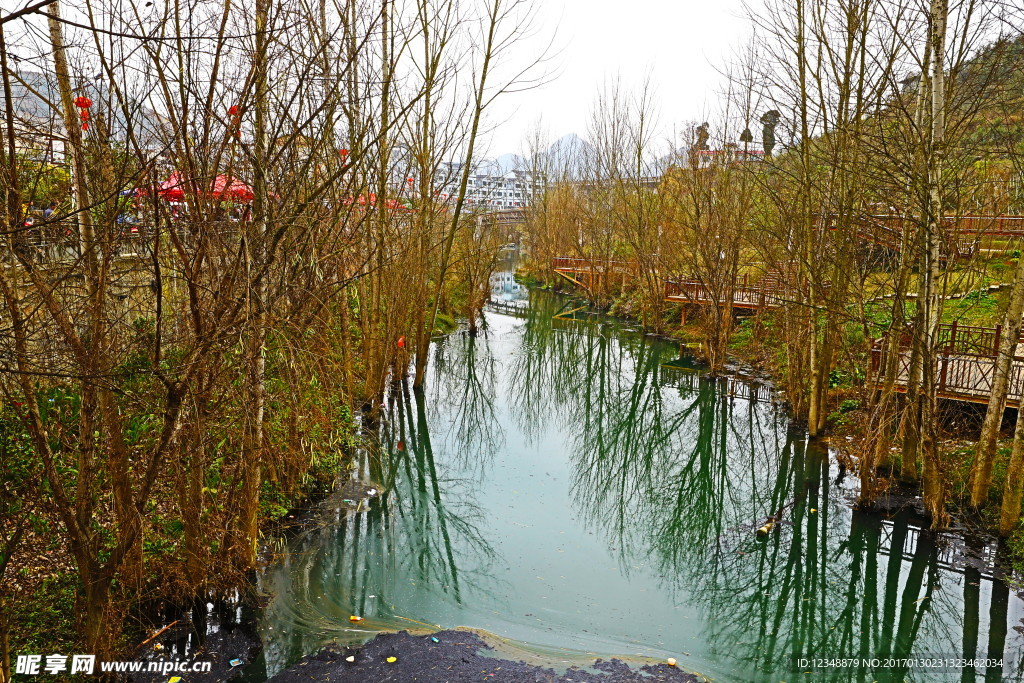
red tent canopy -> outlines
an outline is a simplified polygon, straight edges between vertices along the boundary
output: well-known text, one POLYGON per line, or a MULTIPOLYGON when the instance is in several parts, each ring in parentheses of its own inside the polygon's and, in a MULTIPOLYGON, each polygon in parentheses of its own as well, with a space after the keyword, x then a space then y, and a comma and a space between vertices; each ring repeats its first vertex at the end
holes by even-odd
MULTIPOLYGON (((252 201, 254 196, 252 188, 240 180, 219 173, 214 179, 209 190, 202 191, 197 188, 197 192, 202 196, 218 200, 246 203, 252 201)), ((157 184, 157 195, 169 201, 183 201, 186 197, 186 191, 188 182, 180 172, 176 171, 165 180, 157 184)), ((137 192, 145 194, 146 188, 141 188, 137 192)))
POLYGON ((252 201, 254 197, 253 189, 248 185, 241 181, 235 178, 230 178, 224 175, 218 175, 215 179, 213 185, 212 194, 215 198, 224 199, 240 203, 246 203, 252 201))

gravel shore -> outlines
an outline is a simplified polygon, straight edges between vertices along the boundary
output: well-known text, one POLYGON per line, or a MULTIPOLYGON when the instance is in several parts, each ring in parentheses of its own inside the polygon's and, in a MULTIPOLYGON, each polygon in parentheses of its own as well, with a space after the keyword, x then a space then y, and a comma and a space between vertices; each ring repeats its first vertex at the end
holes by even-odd
POLYGON ((330 646, 297 662, 294 666, 270 679, 274 683, 304 683, 312 681, 335 683, 415 683, 447 683, 491 681, 517 683, 591 683, 678 682, 695 683, 702 679, 667 664, 647 665, 634 668, 619 660, 596 660, 592 672, 574 667, 561 674, 553 670, 519 661, 498 658, 484 654, 491 647, 481 638, 471 631, 443 631, 430 635, 418 636, 403 632, 380 634, 360 648, 341 648, 330 646))

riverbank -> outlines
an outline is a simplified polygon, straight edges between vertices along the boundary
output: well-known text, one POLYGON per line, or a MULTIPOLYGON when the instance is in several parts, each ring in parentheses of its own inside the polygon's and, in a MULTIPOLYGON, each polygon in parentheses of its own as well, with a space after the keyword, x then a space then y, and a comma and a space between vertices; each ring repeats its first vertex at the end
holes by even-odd
POLYGON ((591 316, 569 321, 564 298, 536 291, 524 313, 494 314, 476 340, 457 335, 436 350, 441 359, 426 380, 433 392, 395 391, 369 473, 383 487, 379 499, 348 514, 334 514, 295 543, 287 561, 268 570, 260 582, 269 599, 260 622, 266 648, 261 680, 290 670, 314 680, 367 679, 397 671, 392 680, 426 680, 436 662, 424 660, 408 671, 396 667, 408 654, 398 651, 363 672, 343 660, 379 633, 406 630, 410 623, 472 626, 530 645, 510 654, 504 641, 485 654, 544 667, 568 666, 556 651, 577 652, 572 661, 590 670, 585 653, 641 653, 658 661, 677 656, 685 667, 722 680, 751 680, 767 670, 787 679, 794 642, 806 642, 806 628, 830 627, 807 655, 843 652, 869 657, 898 648, 912 654, 954 651, 941 636, 951 631, 965 653, 1016 649, 1019 603, 990 563, 992 544, 977 547, 977 537, 930 533, 921 517, 896 510, 866 511, 854 507, 858 481, 771 404, 732 393, 731 382, 706 380, 697 364, 678 361, 678 347, 613 317, 591 316), (754 535, 761 521, 781 509, 784 517, 764 538, 754 535), (555 660, 534 661, 530 647, 556 653, 555 660), (849 641, 859 631, 870 639, 849 641))
POLYGON ((476 633, 463 630, 446 630, 430 635, 413 635, 405 631, 379 634, 360 648, 343 648, 331 646, 301 659, 292 667, 270 679, 274 683, 304 683, 311 681, 326 683, 370 683, 392 681, 432 683, 493 681, 510 683, 543 681, 573 683, 696 682, 704 679, 667 664, 630 665, 617 659, 595 660, 590 670, 571 667, 563 673, 519 660, 502 658, 493 655, 494 649, 476 633))
MULTIPOLYGON (((969 484, 985 405, 947 401, 942 404, 938 447, 947 477, 947 511, 953 518, 951 526, 982 538, 998 539, 999 515, 1012 445, 1014 418, 1004 415, 993 472, 989 504, 980 512, 969 507, 969 484)), ((864 380, 868 362, 861 328, 846 330, 848 345, 859 352, 840 355, 826 383, 826 429, 818 441, 832 449, 843 465, 855 474, 863 444, 867 439, 870 391, 864 380)), ((782 402, 789 406, 784 384, 779 380, 785 376, 787 359, 786 344, 769 310, 761 315, 741 318, 732 328, 724 374, 756 376, 773 386, 782 402)), ((678 308, 673 304, 665 314, 659 330, 643 324, 635 290, 626 289, 610 302, 609 314, 635 323, 647 332, 660 334, 684 347, 701 361, 704 337, 699 314, 680 326, 678 308)), ((1005 286, 989 287, 986 279, 983 287, 955 297, 944 312, 944 321, 993 327, 999 324, 1007 304, 1005 286)), ((919 483, 909 485, 899 479, 902 442, 894 437, 888 463, 879 470, 878 495, 887 498, 893 495, 904 502, 905 507, 923 512, 924 504, 919 483)), ((999 561, 1012 573, 1024 576, 1024 528, 1019 527, 1007 537, 999 540, 999 561)), ((531 274, 523 274, 523 281, 555 291, 564 291, 560 282, 550 284, 531 274)), ((880 309, 871 315, 884 317, 885 312, 880 309)))
MULTIPOLYGON (((950 473, 946 506, 953 519, 951 527, 959 528, 979 537, 997 539, 999 508, 1006 480, 1007 464, 1012 445, 1013 420, 1005 417, 997 448, 998 454, 993 472, 990 504, 981 511, 971 510, 967 504, 976 441, 984 414, 984 405, 947 402, 941 412, 939 448, 944 470, 950 473)), ((827 428, 818 441, 832 449, 844 467, 855 474, 868 426, 869 389, 864 383, 864 369, 869 361, 865 355, 847 354, 839 358, 827 381, 826 402, 827 428)), ((784 386, 776 382, 785 375, 786 345, 772 321, 771 311, 759 317, 745 317, 733 326, 724 374, 755 376, 772 386, 782 402, 789 406, 784 386)), ((608 304, 608 315, 636 324, 648 334, 656 334, 679 344, 695 357, 702 361, 703 333, 699 316, 691 316, 689 322, 680 326, 677 305, 670 306, 657 330, 643 323, 636 290, 624 289, 608 304)), ((949 320, 989 326, 998 324, 1006 304, 1005 293, 996 290, 985 290, 976 290, 954 301, 945 313, 949 320)), ((893 494, 908 508, 923 512, 924 504, 919 485, 910 486, 895 475, 900 469, 901 442, 894 438, 888 465, 880 470, 878 495, 887 499, 893 494)), ((1008 537, 1000 540, 999 560, 1010 572, 1024 576, 1024 528, 1019 528, 1008 537)), ((516 279, 530 286, 585 300, 560 281, 549 282, 539 273, 520 268, 516 279)), ((858 328, 850 341, 852 346, 862 349, 864 341, 858 328)))

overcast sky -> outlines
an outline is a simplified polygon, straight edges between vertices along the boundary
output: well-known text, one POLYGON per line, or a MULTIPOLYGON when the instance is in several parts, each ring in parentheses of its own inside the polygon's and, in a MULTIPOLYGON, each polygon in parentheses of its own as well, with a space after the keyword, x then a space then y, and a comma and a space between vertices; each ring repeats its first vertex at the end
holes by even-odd
MULTIPOLYGON (((488 154, 492 156, 508 152, 521 152, 526 133, 541 119, 552 140, 569 133, 585 135, 589 110, 602 83, 617 76, 625 87, 636 88, 650 75, 659 111, 657 115, 666 135, 672 131, 672 125, 704 117, 719 90, 720 77, 718 71, 744 42, 749 33, 741 0, 538 0, 537 35, 515 47, 525 54, 538 54, 554 31, 556 48, 561 49, 547 67, 555 73, 551 82, 528 92, 508 94, 495 103, 491 118, 496 127, 489 140, 488 154)), ((761 0, 749 0, 753 7, 761 0)))

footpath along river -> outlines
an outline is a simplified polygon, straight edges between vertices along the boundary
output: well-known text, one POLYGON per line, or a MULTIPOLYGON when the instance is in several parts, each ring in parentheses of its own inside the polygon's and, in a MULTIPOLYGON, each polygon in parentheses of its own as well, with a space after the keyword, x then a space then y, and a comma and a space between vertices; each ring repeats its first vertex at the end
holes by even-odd
POLYGON ((995 546, 990 540, 927 532, 912 512, 885 514, 854 511, 857 478, 843 474, 825 449, 811 446, 764 390, 752 398, 743 383, 705 378, 698 366, 678 361, 678 346, 634 330, 621 321, 577 311, 562 296, 520 288, 508 273, 498 273, 484 331, 475 339, 457 333, 435 343, 424 393, 404 387, 389 399, 378 447, 366 449, 359 471, 384 491, 353 511, 336 499, 325 502, 322 523, 291 540, 286 555, 261 575, 260 588, 273 596, 258 620, 265 653, 254 665, 267 678, 328 643, 359 644, 386 630, 465 626, 495 634, 515 652, 533 654, 549 665, 583 663, 597 656, 676 658, 681 667, 719 681, 1022 680, 1024 666, 1024 600, 994 563, 995 546), (781 507, 784 520, 759 540, 756 528, 781 507), (1000 665, 965 667, 955 659, 1002 661, 1000 665))

